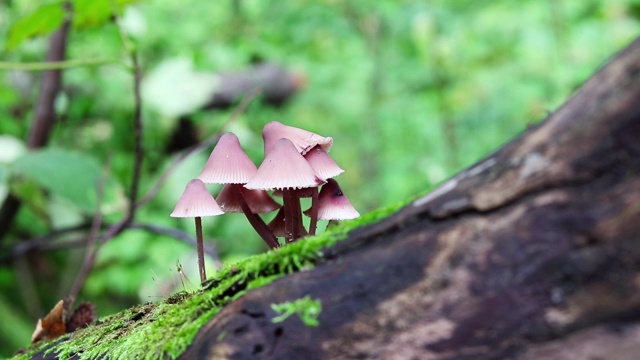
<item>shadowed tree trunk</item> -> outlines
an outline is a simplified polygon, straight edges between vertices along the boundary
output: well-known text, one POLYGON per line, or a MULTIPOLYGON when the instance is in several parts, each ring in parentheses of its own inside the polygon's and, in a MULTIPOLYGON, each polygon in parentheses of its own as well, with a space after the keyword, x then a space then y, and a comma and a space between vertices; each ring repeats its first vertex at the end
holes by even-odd
POLYGON ((550 117, 494 153, 382 221, 351 231, 346 239, 323 251, 325 259, 313 269, 292 274, 250 291, 229 304, 204 325, 181 358, 234 359, 596 359, 636 359, 640 353, 640 135, 640 40, 637 40, 587 82, 577 93, 550 117), (319 300, 322 305, 318 327, 306 326, 296 314, 277 324, 271 320, 277 315, 270 305, 308 297, 319 300))
POLYGON ((326 251, 328 260, 309 271, 298 272, 246 294, 226 307, 202 328, 183 358, 244 359, 262 358, 277 359, 580 359, 588 358, 635 359, 640 352, 640 148, 640 41, 636 41, 590 80, 553 115, 506 146, 383 221, 353 231, 347 239, 326 251), (302 298, 309 295, 323 303, 318 327, 305 326, 296 315, 279 324, 271 321, 276 314, 269 305, 302 298))

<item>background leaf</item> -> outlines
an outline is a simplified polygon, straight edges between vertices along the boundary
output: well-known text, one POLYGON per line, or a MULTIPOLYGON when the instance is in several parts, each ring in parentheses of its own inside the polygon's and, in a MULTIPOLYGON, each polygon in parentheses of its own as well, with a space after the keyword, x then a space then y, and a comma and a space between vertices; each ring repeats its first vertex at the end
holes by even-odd
POLYGON ((65 15, 65 12, 62 6, 62 0, 57 2, 41 6, 32 13, 17 21, 11 28, 8 35, 7 48, 12 49, 24 41, 33 37, 38 36, 46 35, 52 32, 61 25, 65 15))
MULTIPOLYGON (((11 50, 26 40, 34 37, 47 35, 51 33, 61 25, 65 15, 63 4, 68 1, 56 1, 41 6, 31 13, 23 17, 12 25, 9 31, 7 45, 7 49, 11 50)), ((101 25, 111 19, 113 14, 113 3, 115 3, 119 14, 125 6, 135 2, 135 0, 119 0, 115 1, 107 0, 76 0, 72 2, 73 16, 73 25, 76 29, 93 27, 101 25)))
MULTIPOLYGON (((103 169, 95 158, 82 153, 62 149, 50 148, 44 150, 28 153, 16 159, 11 168, 13 176, 25 176, 38 184, 52 193, 68 200, 82 210, 88 213, 95 211, 97 204, 97 186, 103 175, 103 169)), ((104 183, 104 197, 103 206, 112 207, 121 201, 122 188, 111 178, 104 183)))

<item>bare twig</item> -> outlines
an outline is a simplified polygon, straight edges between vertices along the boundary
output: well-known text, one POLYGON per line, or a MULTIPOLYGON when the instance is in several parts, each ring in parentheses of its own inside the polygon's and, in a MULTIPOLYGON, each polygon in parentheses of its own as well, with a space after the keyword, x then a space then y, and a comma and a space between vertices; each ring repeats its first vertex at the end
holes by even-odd
MULTIPOLYGON (((142 102, 140 92, 141 72, 136 51, 122 28, 117 22, 116 5, 112 3, 115 22, 120 34, 123 43, 132 63, 134 98, 133 128, 134 132, 134 157, 132 175, 128 200, 129 205, 126 214, 121 221, 108 229, 106 233, 101 239, 100 243, 95 243, 97 239, 101 221, 100 201, 98 201, 98 205, 87 244, 86 256, 81 269, 71 289, 66 306, 70 308, 89 274, 97 256, 99 250, 102 245, 123 231, 134 219, 136 207, 136 202, 141 172, 142 164, 144 157, 144 150, 142 144, 143 131, 142 118, 142 102)), ((98 191, 99 199, 102 199, 103 181, 98 186, 98 191)), ((106 177, 102 180, 106 181, 106 177)))
POLYGON ((96 202, 96 207, 90 231, 85 248, 85 257, 81 268, 75 280, 65 303, 65 309, 70 310, 79 292, 87 278, 92 267, 98 252, 100 244, 96 243, 98 239, 98 234, 102 224, 102 213, 101 209, 105 183, 108 178, 108 172, 105 170, 104 176, 98 180, 96 202))
MULTIPOLYGON (((150 224, 145 224, 133 223, 129 225, 129 229, 139 229, 162 235, 165 235, 182 241, 194 247, 196 246, 196 239, 184 232, 178 229, 168 228, 150 224)), ((219 258, 218 254, 214 247, 205 242, 204 245, 204 253, 211 258, 214 263, 214 265, 217 269, 221 267, 221 262, 219 258)))
POLYGON ((92 59, 78 59, 55 61, 24 63, 0 62, 0 70, 35 71, 40 71, 61 70, 73 68, 84 67, 98 66, 121 63, 121 61, 117 59, 101 58, 96 58, 92 59))
MULTIPOLYGON (((14 246, 9 253, 0 257, 0 266, 7 265, 15 259, 19 258, 28 253, 33 253, 63 250, 87 246, 87 236, 61 241, 53 241, 55 238, 78 231, 83 231, 92 224, 81 224, 83 225, 54 230, 47 234, 24 241, 14 246)), ((187 244, 194 247, 196 246, 196 239, 182 230, 149 224, 131 222, 126 229, 138 229, 169 237, 174 238, 187 244)), ((218 268, 220 264, 219 257, 215 248, 205 242, 204 247, 204 251, 213 261, 218 268)), ((107 224, 102 223, 102 229, 109 228, 107 224)), ((97 241, 102 241, 103 236, 99 236, 97 241)), ((212 242, 216 242, 216 239, 208 239, 212 242)))

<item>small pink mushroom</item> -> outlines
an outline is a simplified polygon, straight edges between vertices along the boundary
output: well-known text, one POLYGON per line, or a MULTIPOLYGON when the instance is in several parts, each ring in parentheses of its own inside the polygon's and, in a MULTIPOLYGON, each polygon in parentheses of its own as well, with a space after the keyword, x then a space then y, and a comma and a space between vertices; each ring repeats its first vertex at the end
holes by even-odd
MULTIPOLYGON (((327 184, 323 186, 319 194, 318 207, 318 220, 343 220, 356 218, 360 216, 358 212, 353 206, 344 194, 336 181, 332 179, 328 179, 327 184)), ((308 217, 312 209, 308 209, 304 212, 308 217)))
POLYGON ((305 154, 315 146, 320 145, 327 153, 330 149, 334 139, 330 137, 324 137, 314 133, 305 130, 290 126, 284 125, 277 121, 273 121, 266 124, 263 128, 264 150, 265 158, 278 140, 282 138, 289 139, 294 145, 299 153, 303 155, 305 154))
POLYGON ((272 249, 279 246, 276 238, 268 229, 265 223, 257 214, 269 211, 262 211, 268 208, 272 211, 280 207, 274 200, 267 204, 268 194, 247 191, 239 184, 245 184, 256 174, 257 168, 242 148, 236 135, 230 132, 222 135, 213 150, 199 177, 206 183, 226 184, 222 191, 226 192, 222 196, 220 204, 225 207, 225 212, 230 212, 229 208, 237 206, 241 209, 250 223, 265 242, 272 249), (226 199, 233 200, 234 204, 228 204, 226 199), (260 208, 261 211, 253 211, 252 208, 260 208))
POLYGON ((199 179, 193 179, 187 185, 170 216, 182 218, 194 217, 195 221, 197 241, 197 248, 198 262, 201 282, 206 281, 206 274, 204 260, 203 238, 202 233, 201 217, 206 216, 216 216, 224 213, 207 189, 203 182, 199 179))
POLYGON ((314 171, 289 139, 281 138, 274 144, 272 149, 266 156, 259 168, 256 175, 244 186, 249 189, 267 190, 276 189, 282 189, 285 212, 286 228, 286 238, 288 242, 294 241, 302 236, 299 230, 302 221, 299 200, 295 193, 296 189, 315 187, 325 183, 314 171))

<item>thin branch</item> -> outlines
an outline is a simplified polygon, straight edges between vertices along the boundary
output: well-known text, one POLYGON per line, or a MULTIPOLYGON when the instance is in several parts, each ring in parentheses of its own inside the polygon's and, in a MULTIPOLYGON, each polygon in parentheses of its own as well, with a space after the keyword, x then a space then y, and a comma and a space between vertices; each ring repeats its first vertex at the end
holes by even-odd
MULTIPOLYGON (((197 243, 195 238, 180 230, 176 229, 163 227, 151 224, 131 223, 128 228, 131 229, 139 229, 154 233, 171 237, 182 241, 196 248, 197 243)), ((221 266, 221 262, 218 254, 215 248, 206 242, 204 244, 204 253, 211 258, 214 263, 214 265, 218 270, 221 266)))
POLYGON ((142 104, 140 88, 141 80, 141 70, 139 65, 137 53, 133 50, 131 53, 131 58, 133 66, 134 78, 134 95, 135 99, 134 120, 134 139, 135 145, 134 149, 135 153, 132 179, 129 197, 129 207, 128 214, 129 222, 133 220, 135 212, 141 174, 142 163, 144 158, 144 151, 142 141, 143 135, 142 112, 142 104))
MULTIPOLYGON (((7 265, 15 259, 23 256, 29 253, 34 253, 63 250, 86 246, 87 240, 86 236, 69 240, 59 241, 53 241, 55 238, 75 232, 85 230, 91 224, 82 224, 80 225, 51 231, 47 234, 23 241, 13 247, 9 253, 0 257, 0 266, 7 265)), ((182 230, 149 224, 131 222, 126 229, 137 229, 173 238, 183 242, 195 248, 196 244, 196 239, 182 230)), ((220 262, 218 254, 214 247, 207 243, 204 243, 204 251, 213 261, 216 266, 220 267, 220 262)), ((102 229, 108 228, 108 225, 102 223, 102 229)), ((102 241, 103 236, 99 236, 97 241, 102 241)), ((209 238, 210 242, 217 242, 217 240, 209 238)))
POLYGON ((22 71, 40 71, 63 70, 72 68, 87 67, 99 66, 113 64, 123 64, 120 60, 116 59, 102 58, 97 58, 93 59, 78 59, 44 62, 19 63, 3 62, 0 61, 0 70, 5 71, 11 70, 22 71))
POLYGON ((142 107, 141 91, 140 91, 142 75, 137 52, 131 40, 124 30, 118 22, 117 6, 113 0, 112 1, 112 10, 114 18, 114 22, 119 32, 121 40, 131 62, 131 70, 133 74, 134 105, 133 124, 134 146, 134 158, 129 195, 129 204, 127 213, 122 227, 117 226, 114 236, 123 230, 129 222, 133 220, 135 213, 142 166, 144 158, 144 151, 142 141, 143 136, 142 107))
MULTIPOLYGON (((0 266, 6 265, 13 260, 31 252, 48 251, 50 246, 54 251, 59 243, 51 242, 57 237, 77 231, 85 231, 91 224, 81 224, 77 225, 53 230, 46 234, 22 241, 16 244, 9 250, 7 254, 0 256, 0 266)), ((76 245, 64 246, 61 248, 73 247, 83 245, 87 241, 83 240, 76 245)))
POLYGON ((76 297, 82 288, 93 266, 99 250, 101 246, 124 230, 133 220, 135 215, 137 195, 140 179, 142 164, 144 157, 144 150, 142 144, 143 131, 142 116, 142 102, 140 93, 141 73, 137 53, 130 40, 122 28, 118 23, 115 4, 112 3, 115 22, 120 34, 123 43, 132 63, 134 98, 133 128, 134 132, 134 158, 127 213, 122 220, 115 225, 109 228, 99 243, 96 243, 102 219, 100 208, 105 177, 101 181, 98 185, 98 197, 99 199, 87 244, 86 256, 81 269, 73 285, 68 298, 68 307, 70 309, 76 297))
POLYGON ((96 208, 89 235, 87 239, 85 250, 85 258, 82 266, 75 280, 65 303, 65 309, 70 311, 76 298, 90 272, 100 247, 100 243, 96 243, 98 239, 98 233, 102 223, 102 214, 101 209, 104 190, 104 185, 108 177, 108 172, 105 170, 104 176, 98 180, 97 189, 97 193, 96 208))

